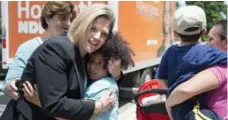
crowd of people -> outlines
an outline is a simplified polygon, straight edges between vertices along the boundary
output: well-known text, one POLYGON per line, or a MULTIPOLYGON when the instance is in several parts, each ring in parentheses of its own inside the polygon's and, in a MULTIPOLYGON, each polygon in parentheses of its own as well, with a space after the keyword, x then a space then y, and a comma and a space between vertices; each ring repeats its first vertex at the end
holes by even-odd
MULTIPOLYGON (((7 75, 3 84, 3 88, 4 94, 11 98, 7 106, 0 119, 6 120, 75 120, 79 118, 82 120, 118 120, 118 100, 119 94, 118 83, 123 76, 121 70, 126 70, 134 65, 133 57, 135 53, 130 49, 129 44, 124 38, 122 34, 113 30, 116 18, 112 10, 103 4, 93 4, 89 6, 77 15, 74 6, 71 2, 63 1, 50 1, 44 5, 40 18, 42 26, 45 31, 42 35, 27 41, 20 45, 12 62, 9 67, 7 75)), ((207 32, 206 28, 207 22, 205 13, 203 9, 197 6, 186 6, 180 8, 175 11, 173 19, 173 25, 175 37, 182 42, 177 45, 173 45, 168 48, 163 56, 155 77, 162 83, 166 85, 169 93, 166 103, 166 108, 171 119, 176 120, 196 120, 200 119, 213 120, 227 120, 227 24, 227 20, 221 20, 216 23, 208 33, 209 38, 208 45, 200 45, 200 38, 207 32)))

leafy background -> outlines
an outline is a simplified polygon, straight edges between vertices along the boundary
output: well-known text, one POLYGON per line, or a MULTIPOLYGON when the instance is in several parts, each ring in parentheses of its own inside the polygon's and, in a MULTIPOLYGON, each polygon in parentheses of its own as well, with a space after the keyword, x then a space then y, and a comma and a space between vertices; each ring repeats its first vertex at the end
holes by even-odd
MULTIPOLYGON (((196 5, 204 9, 205 13, 206 13, 207 21, 207 32, 209 31, 216 22, 222 19, 227 19, 227 2, 223 1, 186 1, 186 5, 196 5)), ((203 38, 203 41, 207 41, 208 39, 206 34, 203 38)), ((178 4, 177 5, 178 7, 178 4)))

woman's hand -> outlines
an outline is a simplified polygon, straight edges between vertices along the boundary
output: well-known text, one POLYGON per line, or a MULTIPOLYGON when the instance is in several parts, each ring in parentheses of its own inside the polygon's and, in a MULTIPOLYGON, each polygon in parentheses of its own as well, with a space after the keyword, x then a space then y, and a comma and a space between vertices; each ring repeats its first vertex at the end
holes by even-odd
POLYGON ((108 61, 108 66, 107 64, 108 71, 112 76, 114 79, 118 79, 121 75, 121 60, 119 59, 112 59, 108 61))
POLYGON ((112 92, 113 91, 109 91, 101 97, 100 100, 96 101, 95 110, 95 114, 98 114, 102 112, 106 109, 109 109, 113 107, 116 100, 114 93, 113 95, 112 92))
POLYGON ((111 92, 113 91, 109 91, 101 97, 99 101, 100 102, 101 102, 103 109, 104 111, 104 109, 108 109, 112 108, 115 102, 115 95, 111 92))

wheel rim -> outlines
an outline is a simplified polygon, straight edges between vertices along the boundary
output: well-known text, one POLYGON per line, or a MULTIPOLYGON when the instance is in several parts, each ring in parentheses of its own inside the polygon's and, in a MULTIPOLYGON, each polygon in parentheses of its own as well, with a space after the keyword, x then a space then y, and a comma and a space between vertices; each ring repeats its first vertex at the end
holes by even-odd
POLYGON ((145 82, 150 81, 151 80, 151 76, 147 74, 145 77, 144 83, 145 82))

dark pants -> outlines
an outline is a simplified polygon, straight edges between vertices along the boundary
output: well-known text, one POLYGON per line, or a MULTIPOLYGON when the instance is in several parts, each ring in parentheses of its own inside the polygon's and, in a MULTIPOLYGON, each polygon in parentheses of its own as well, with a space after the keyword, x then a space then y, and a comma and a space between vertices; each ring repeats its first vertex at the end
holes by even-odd
POLYGON ((0 120, 16 120, 13 118, 16 118, 16 107, 17 101, 13 100, 10 100, 7 105, 5 109, 0 118, 0 120))
POLYGON ((42 112, 40 108, 35 105, 34 105, 22 100, 17 101, 13 100, 10 100, 5 109, 1 117, 0 116, 0 120, 56 120, 56 119, 52 117, 48 117, 44 112, 42 112))
POLYGON ((219 115, 215 112, 211 110, 207 109, 201 109, 198 111, 191 111, 188 115, 187 114, 185 119, 188 120, 224 120, 219 116, 217 116, 219 115))

